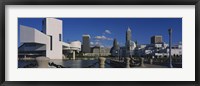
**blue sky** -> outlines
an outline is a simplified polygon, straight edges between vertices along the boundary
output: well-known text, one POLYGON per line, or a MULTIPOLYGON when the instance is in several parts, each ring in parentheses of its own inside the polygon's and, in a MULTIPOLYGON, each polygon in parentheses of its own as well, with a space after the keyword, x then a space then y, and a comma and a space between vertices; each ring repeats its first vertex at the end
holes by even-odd
MULTIPOLYGON (((182 42, 182 18, 59 18, 57 19, 63 20, 63 40, 66 42, 75 41, 73 40, 78 40, 82 41, 82 35, 84 34, 88 34, 91 36, 91 40, 92 44, 96 45, 111 46, 112 46, 113 40, 115 37, 121 46, 124 46, 125 42, 125 36, 127 28, 130 27, 132 31, 132 40, 135 41, 137 40, 138 44, 150 44, 150 37, 154 35, 162 35, 163 37, 163 41, 167 43, 168 43, 168 29, 171 28, 173 29, 173 33, 172 35, 173 39, 172 45, 179 43, 177 42, 182 42)), ((35 28, 41 31, 42 29, 42 22, 43 18, 18 18, 18 27, 19 29, 19 25, 23 25, 35 28)))

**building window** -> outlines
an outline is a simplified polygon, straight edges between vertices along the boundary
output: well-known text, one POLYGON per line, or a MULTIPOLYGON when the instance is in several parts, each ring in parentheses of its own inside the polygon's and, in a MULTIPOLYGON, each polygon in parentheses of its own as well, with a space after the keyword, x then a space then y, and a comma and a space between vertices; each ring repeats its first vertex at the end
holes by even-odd
POLYGON ((53 40, 51 35, 50 38, 50 50, 52 50, 52 40, 53 40))
POLYGON ((59 41, 63 41, 61 39, 61 34, 59 34, 59 41))

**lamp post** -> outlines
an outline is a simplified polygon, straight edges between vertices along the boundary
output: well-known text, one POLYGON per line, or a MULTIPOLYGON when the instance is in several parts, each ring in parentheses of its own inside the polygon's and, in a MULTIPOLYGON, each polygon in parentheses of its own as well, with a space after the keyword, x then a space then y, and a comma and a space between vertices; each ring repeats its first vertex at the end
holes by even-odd
POLYGON ((133 50, 133 44, 131 44, 130 49, 130 58, 132 58, 133 50))
POLYGON ((99 46, 99 58, 101 54, 101 46, 99 46))
POLYGON ((118 57, 120 61, 120 59, 119 52, 120 54, 119 50, 118 48, 118 57))
POLYGON ((172 39, 172 29, 170 29, 172 28, 168 29, 169 35, 169 67, 172 68, 173 68, 172 62, 171 51, 172 39))

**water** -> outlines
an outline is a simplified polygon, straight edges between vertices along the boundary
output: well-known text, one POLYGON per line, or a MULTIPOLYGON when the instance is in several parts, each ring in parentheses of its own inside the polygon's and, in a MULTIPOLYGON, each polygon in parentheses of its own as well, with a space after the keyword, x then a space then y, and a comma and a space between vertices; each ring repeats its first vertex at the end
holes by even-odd
POLYGON ((27 68, 28 65, 35 64, 35 65, 29 67, 34 68, 37 66, 37 61, 35 60, 18 60, 18 68, 25 68, 23 67, 27 68))
MULTIPOLYGON (((49 62, 51 63, 52 62, 56 64, 61 65, 67 68, 99 68, 99 65, 98 60, 50 60, 49 62)), ((24 61, 26 60, 19 60, 18 63, 18 68, 24 68, 24 66, 31 64, 36 64, 38 63, 34 60, 24 61)), ((110 64, 110 60, 108 58, 105 63, 105 68, 111 68, 110 64)))
MULTIPOLYGON (((78 59, 80 60, 52 60, 48 61, 51 63, 52 62, 58 65, 61 65, 65 67, 66 68, 99 68, 99 63, 98 59, 92 60, 82 60, 78 59)), ((37 61, 33 60, 18 60, 18 68, 37 68, 37 61)), ((114 65, 111 66, 110 63, 110 59, 107 58, 105 64, 105 68, 114 68, 114 65)), ((182 62, 173 62, 173 66, 176 68, 182 68, 182 62)), ((148 67, 150 68, 154 68, 158 66, 161 65, 159 66, 164 66, 168 67, 166 66, 170 63, 166 63, 164 64, 156 64, 154 65, 155 67, 152 67, 152 65, 148 66, 147 64, 147 69, 148 67)), ((161 67, 157 67, 159 68, 161 67)), ((164 68, 166 68, 164 67, 162 67, 164 68)))

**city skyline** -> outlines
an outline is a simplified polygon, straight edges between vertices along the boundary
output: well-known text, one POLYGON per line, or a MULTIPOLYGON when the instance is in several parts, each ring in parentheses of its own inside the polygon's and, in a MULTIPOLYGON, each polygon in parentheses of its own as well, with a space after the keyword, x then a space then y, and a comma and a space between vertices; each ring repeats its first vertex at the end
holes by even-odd
MULTIPOLYGON (((82 35, 87 34, 91 35, 91 45, 94 44, 102 45, 107 47, 111 47, 113 43, 113 39, 116 38, 119 43, 120 46, 124 46, 126 38, 125 39, 126 31, 127 30, 129 26, 132 32, 132 40, 135 41, 137 40, 138 44, 150 44, 150 40, 151 36, 155 35, 159 35, 163 36, 163 41, 167 43, 168 43, 168 29, 171 28, 173 29, 173 35, 172 33, 173 39, 173 45, 178 43, 182 41, 182 18, 57 18, 63 21, 63 40, 64 42, 68 42, 78 40, 82 42, 82 35)), ((43 18, 19 18, 18 21, 18 27, 19 29, 19 25, 24 25, 29 26, 41 31, 42 29, 42 22, 43 18)), ((19 43, 19 38, 18 40, 18 45, 19 43)))

